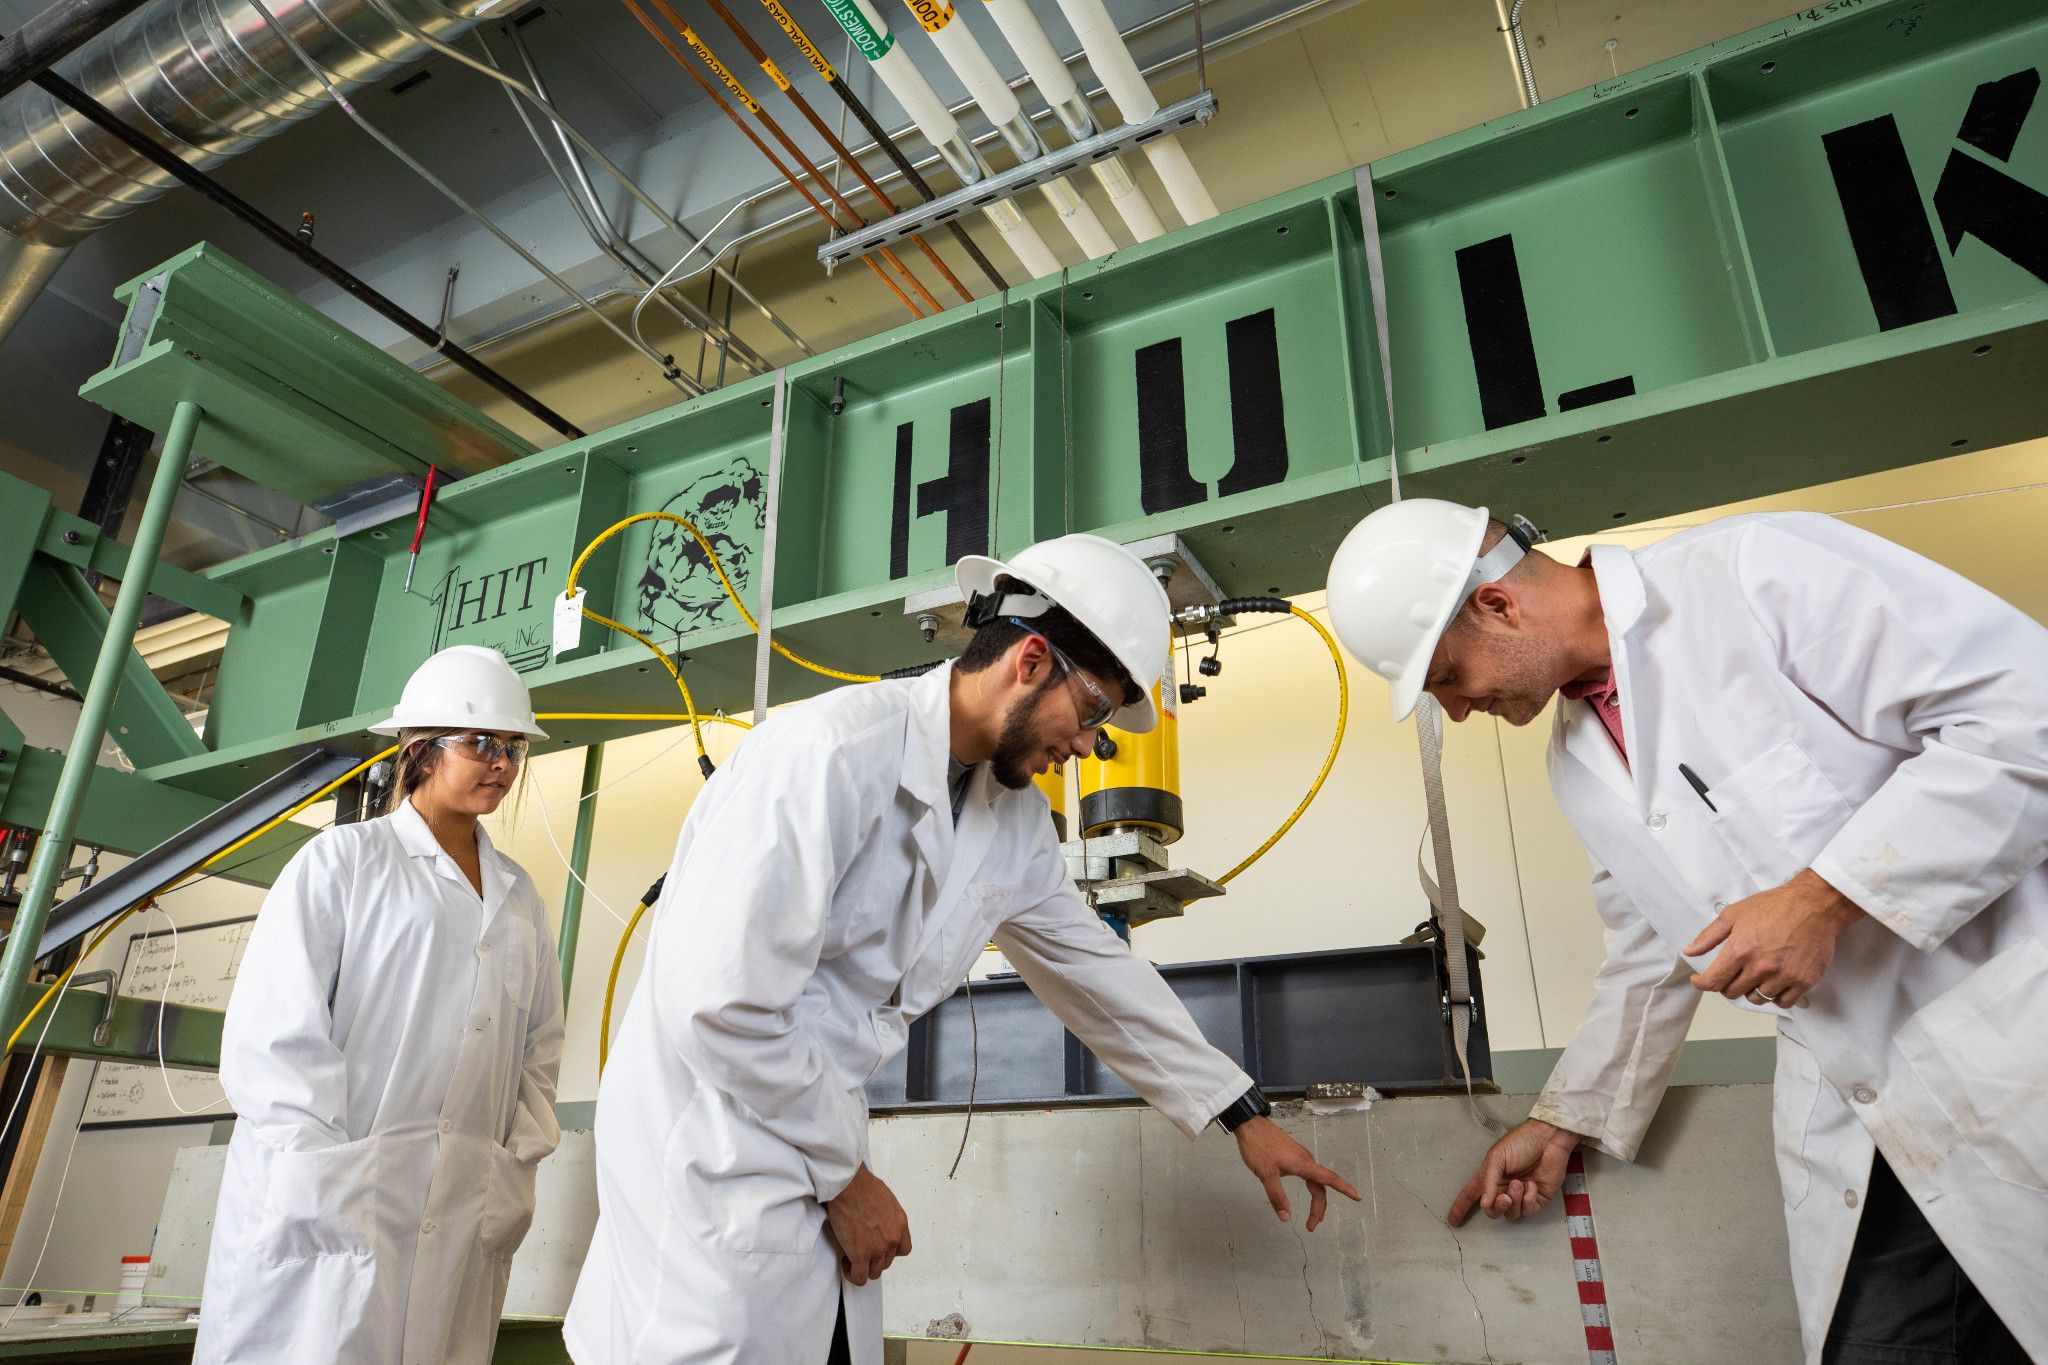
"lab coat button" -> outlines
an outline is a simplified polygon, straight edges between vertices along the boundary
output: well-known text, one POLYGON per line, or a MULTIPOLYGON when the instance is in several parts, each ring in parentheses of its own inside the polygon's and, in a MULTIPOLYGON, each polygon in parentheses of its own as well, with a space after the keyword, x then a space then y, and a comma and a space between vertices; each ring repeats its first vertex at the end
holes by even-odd
POLYGON ((1713 901, 1713 909, 1717 914, 1728 909, 1729 902, 1725 900, 1717 900, 1713 901))
POLYGON ((1853 1190, 1845 1191, 1844 1198, 1844 1202, 1847 1207, 1853 1209, 1857 1207, 1859 1201, 1857 1193, 1853 1190))
POLYGON ((436 1230, 436 1225, 433 1221, 429 1220, 422 1223, 421 1228, 422 1235, 432 1235, 436 1230))
POLYGON ((1661 831, 1667 825, 1667 817, 1661 812, 1651 812, 1646 819, 1647 827, 1654 831, 1661 831))
POLYGON ((443 1134, 452 1133, 454 1125, 451 1120, 445 1119, 440 1122, 439 1128, 443 1134))
POLYGON ((1867 1086, 1860 1085, 1853 1088, 1850 1096, 1857 1104, 1869 1105, 1875 1102, 1877 1098, 1876 1092, 1867 1086))
POLYGON ((484 938, 479 941, 478 948, 479 953, 487 952, 490 946, 490 942, 488 938, 484 938))

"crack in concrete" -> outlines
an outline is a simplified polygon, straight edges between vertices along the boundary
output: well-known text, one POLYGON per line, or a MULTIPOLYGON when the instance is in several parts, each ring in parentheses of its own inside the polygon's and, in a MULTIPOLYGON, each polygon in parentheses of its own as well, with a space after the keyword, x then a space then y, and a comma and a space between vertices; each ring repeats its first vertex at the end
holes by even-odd
MULTIPOLYGON (((1459 1231, 1454 1228, 1448 1228, 1458 1253, 1460 1281, 1472 1302, 1475 1319, 1479 1322, 1482 1335, 1482 1351, 1486 1362, 1491 1365, 1493 1360, 1490 1349, 1490 1341, 1483 1313, 1476 1294, 1471 1285, 1467 1274, 1465 1253, 1459 1231)), ((1395 1183, 1414 1197, 1427 1210, 1435 1214, 1434 1206, 1419 1192, 1399 1177, 1394 1176, 1395 1183)))
POLYGON ((1295 1234, 1302 1253, 1301 1277, 1308 1300, 1308 1311, 1310 1324, 1319 1339, 1318 1346, 1327 1347, 1330 1334, 1324 1328, 1317 1316, 1315 1294, 1311 1277, 1311 1258, 1305 1235, 1297 1229, 1295 1234))
POLYGON ((1482 1350, 1486 1361, 1490 1364, 1492 1360, 1488 1335, 1483 1313, 1475 1292, 1472 1288, 1467 1277, 1465 1255, 1461 1240, 1454 1230, 1452 1236, 1459 1255, 1459 1270, 1461 1282, 1472 1302, 1474 1314, 1480 1325, 1482 1336, 1482 1350))

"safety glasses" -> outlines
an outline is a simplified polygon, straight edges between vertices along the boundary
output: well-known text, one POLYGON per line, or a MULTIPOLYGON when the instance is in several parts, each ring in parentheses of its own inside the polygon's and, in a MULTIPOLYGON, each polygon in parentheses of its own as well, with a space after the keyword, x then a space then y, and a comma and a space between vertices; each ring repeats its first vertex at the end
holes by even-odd
POLYGON ((1043 641, 1066 676, 1079 681, 1091 700, 1093 708, 1080 716, 1080 729, 1096 729, 1106 725, 1119 708, 1119 704, 1108 697, 1096 683, 1055 644, 1020 618, 1008 617, 1009 622, 1043 641))
POLYGON ((437 746, 472 757, 486 764, 494 763, 502 756, 515 765, 523 763, 529 751, 529 741, 524 737, 505 739, 486 733, 463 733, 439 737, 434 742, 437 746))

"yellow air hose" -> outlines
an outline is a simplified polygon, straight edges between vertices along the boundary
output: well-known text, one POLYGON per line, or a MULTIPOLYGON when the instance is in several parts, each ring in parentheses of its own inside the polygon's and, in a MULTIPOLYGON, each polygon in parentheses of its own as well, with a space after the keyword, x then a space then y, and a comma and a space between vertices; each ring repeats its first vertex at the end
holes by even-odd
POLYGON ((1321 768, 1304 796, 1282 824, 1252 853, 1216 880, 1219 886, 1227 884, 1259 860, 1285 836, 1316 798, 1332 770, 1345 735, 1348 721, 1348 680, 1342 656, 1329 631, 1306 610, 1280 599, 1251 599, 1237 603, 1241 609, 1279 611, 1279 606, 1258 607, 1251 604, 1268 602, 1279 603, 1295 617, 1305 622, 1316 631, 1329 651, 1335 669, 1338 688, 1338 712, 1332 741, 1321 768))
MULTIPOLYGON (((636 523, 653 520, 668 521, 683 528, 695 539, 717 576, 726 595, 750 630, 759 633, 760 627, 739 596, 712 545, 691 521, 670 512, 641 512, 614 523, 585 546, 571 566, 563 596, 573 599, 584 566, 596 549, 624 529, 636 523)), ((582 616, 638 641, 660 660, 679 688, 691 720, 701 767, 709 777, 709 762, 696 716, 697 709, 687 685, 667 652, 641 632, 583 606, 582 616)), ((841 681, 854 682, 876 682, 879 675, 860 674, 832 668, 804 658, 771 638, 770 647, 784 658, 812 672, 841 681)))
POLYGON ((620 938, 610 971, 604 995, 598 1044, 599 1056, 599 1072, 601 1077, 608 1060, 609 1042, 615 993, 626 952, 638 923, 647 910, 650 902, 643 899, 636 907, 620 938))
MULTIPOLYGON (((235 853, 324 798, 383 759, 397 753, 397 744, 376 753, 244 836, 231 843, 179 877, 150 892, 102 927, 78 956, 29 1009, 0 1052, 10 1053, 40 1014, 66 985, 80 963, 98 949, 128 918, 152 904, 155 898, 235 853)), ((721 715, 700 715, 692 711, 674 713, 553 712, 535 714, 538 720, 689 721, 694 725, 704 720, 750 730, 749 722, 721 715)))
POLYGON ((354 767, 241 838, 212 855, 196 867, 170 882, 153 890, 105 925, 27 1012, 0 1052, 10 1053, 40 1013, 64 988, 79 964, 100 947, 125 920, 150 904, 154 898, 234 853, 331 793, 381 760, 396 752, 398 746, 392 745, 354 767))

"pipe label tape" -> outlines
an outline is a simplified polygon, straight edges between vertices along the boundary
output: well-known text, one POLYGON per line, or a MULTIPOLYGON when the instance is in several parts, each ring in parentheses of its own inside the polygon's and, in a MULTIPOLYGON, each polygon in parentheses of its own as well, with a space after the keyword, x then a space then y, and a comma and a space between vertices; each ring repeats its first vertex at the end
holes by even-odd
POLYGON ((686 42, 712 70, 747 110, 758 115, 762 110, 729 70, 690 28, 684 27, 680 30, 686 42))
POLYGON ((892 33, 878 32, 853 0, 823 0, 826 7, 851 39, 855 47, 867 61, 876 62, 887 56, 893 47, 894 37, 892 33))
POLYGON ((761 64, 762 68, 778 88, 786 93, 791 89, 790 82, 771 59, 763 57, 761 64))
POLYGON ((829 83, 837 78, 837 74, 778 0, 764 0, 764 4, 774 19, 823 79, 829 83))
POLYGON ((950 24, 954 16, 954 9, 944 0, 904 0, 925 30, 934 33, 940 32, 950 24))

